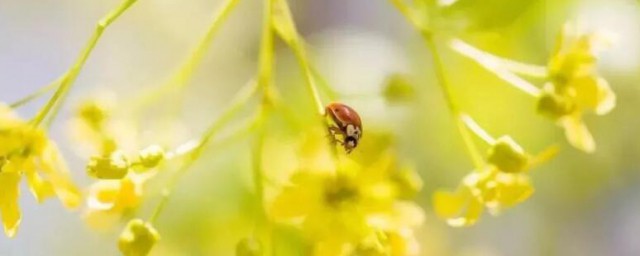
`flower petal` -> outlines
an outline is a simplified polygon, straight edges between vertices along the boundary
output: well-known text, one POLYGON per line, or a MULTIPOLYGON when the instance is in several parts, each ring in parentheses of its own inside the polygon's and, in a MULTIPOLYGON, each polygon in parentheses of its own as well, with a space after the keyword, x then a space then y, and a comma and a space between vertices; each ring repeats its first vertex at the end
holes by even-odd
POLYGON ((300 188, 294 187, 288 187, 283 190, 275 199, 271 206, 270 214, 274 216, 277 219, 286 219, 290 218, 301 217, 307 214, 311 211, 313 202, 319 200, 319 199, 314 198, 307 192, 300 188))
POLYGON ((603 115, 608 113, 615 107, 616 103, 616 95, 611 89, 607 81, 602 78, 598 78, 599 97, 599 101, 595 111, 599 115, 603 115))
POLYGON ((446 219, 453 218, 459 215, 462 211, 469 198, 464 196, 459 193, 452 193, 448 191, 438 190, 440 191, 436 191, 433 197, 434 210, 439 217, 446 219))
POLYGON ((411 229, 405 228, 388 234, 389 243, 391 251, 391 255, 398 256, 402 255, 405 256, 420 255, 420 243, 416 239, 411 229))
POLYGON ((55 192, 65 207, 70 209, 78 207, 81 203, 81 195, 79 190, 72 182, 69 176, 68 168, 62 158, 57 147, 53 142, 49 141, 48 145, 45 148, 40 160, 40 166, 42 171, 51 183, 55 192))
POLYGON ((481 202, 474 198, 469 202, 466 210, 466 214, 464 216, 455 218, 448 219, 447 222, 450 226, 455 227, 466 227, 471 226, 476 223, 479 218, 483 212, 484 206, 481 202))
POLYGON ((28 186, 31 192, 38 202, 41 203, 48 198, 56 194, 55 193, 52 187, 51 183, 43 179, 35 170, 28 168, 25 172, 27 179, 28 186))
POLYGON ((525 175, 504 174, 496 176, 496 187, 497 195, 495 199, 490 202, 485 202, 490 211, 494 215, 498 215, 503 209, 511 207, 527 199, 533 194, 534 190, 533 186, 531 184, 529 177, 525 175))
POLYGON ((122 215, 120 212, 113 210, 100 210, 88 209, 86 213, 82 216, 84 221, 92 230, 99 231, 103 232, 112 231, 112 228, 118 224, 122 217, 122 215))
POLYGON ((345 252, 348 251, 348 245, 345 241, 341 241, 337 239, 328 239, 330 240, 319 242, 314 244, 313 253, 314 256, 337 255, 337 256, 341 255, 345 255, 345 252))
POLYGON ((599 85, 598 84, 601 79, 593 75, 589 74, 571 79, 570 87, 573 89, 573 97, 579 108, 584 109, 596 109, 600 101, 599 85))
POLYGON ((88 208, 94 210, 108 210, 112 208, 115 204, 121 187, 121 181, 101 180, 91 185, 89 192, 89 196, 87 200, 88 208))
POLYGON ((579 117, 573 116, 568 116, 560 119, 560 125, 564 128, 567 139, 570 144, 576 148, 584 151, 588 153, 594 152, 596 148, 595 142, 591 134, 586 126, 579 117))
POLYGON ((19 195, 19 191, 20 173, 0 173, 0 212, 5 233, 9 237, 14 237, 21 220, 21 215, 18 203, 19 195))
POLYGON ((534 189, 528 177, 523 175, 510 175, 509 182, 505 183, 501 181, 499 182, 500 192, 499 201, 503 207, 509 207, 521 202, 525 200, 530 197, 534 193, 534 189))
POLYGON ((408 227, 417 227, 423 223, 425 217, 422 209, 414 203, 410 202, 397 202, 393 204, 392 208, 386 212, 383 212, 367 216, 367 223, 371 226, 383 230, 397 230, 408 227))

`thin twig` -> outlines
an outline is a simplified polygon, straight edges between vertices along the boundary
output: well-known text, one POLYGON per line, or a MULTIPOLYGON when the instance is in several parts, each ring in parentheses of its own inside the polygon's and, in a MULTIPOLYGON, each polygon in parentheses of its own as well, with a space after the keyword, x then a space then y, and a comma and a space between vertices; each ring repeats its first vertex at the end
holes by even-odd
MULTIPOLYGON (((124 0, 117 8, 113 10, 100 20, 97 25, 93 34, 90 38, 87 44, 76 61, 60 80, 60 84, 52 97, 39 112, 32 122, 34 126, 40 125, 54 107, 59 108, 61 107, 68 92, 72 86, 87 60, 91 54, 102 35, 105 29, 106 29, 119 17, 134 4, 138 0, 124 0)), ((58 111, 55 111, 50 118, 53 120, 58 111)))

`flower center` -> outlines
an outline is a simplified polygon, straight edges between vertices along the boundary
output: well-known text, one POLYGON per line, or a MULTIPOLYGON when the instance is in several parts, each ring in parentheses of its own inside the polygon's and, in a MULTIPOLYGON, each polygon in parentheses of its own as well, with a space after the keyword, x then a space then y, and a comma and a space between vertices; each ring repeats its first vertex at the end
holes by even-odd
POLYGON ((348 203, 356 201, 358 199, 359 195, 357 188, 343 179, 338 178, 338 179, 329 181, 326 186, 324 195, 325 197, 325 202, 331 207, 335 208, 339 208, 344 205, 348 203))

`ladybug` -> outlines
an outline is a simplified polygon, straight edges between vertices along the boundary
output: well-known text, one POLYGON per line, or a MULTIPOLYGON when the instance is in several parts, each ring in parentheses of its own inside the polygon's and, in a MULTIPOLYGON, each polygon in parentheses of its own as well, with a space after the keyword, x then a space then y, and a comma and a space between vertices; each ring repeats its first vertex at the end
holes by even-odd
POLYGON ((334 138, 335 142, 341 143, 344 147, 346 152, 349 153, 358 145, 359 141, 362 137, 363 132, 361 118, 355 110, 344 104, 335 102, 328 104, 325 108, 325 116, 330 117, 335 125, 329 127, 329 132, 334 138), (334 137, 337 135, 342 135, 344 141, 340 141, 334 137))

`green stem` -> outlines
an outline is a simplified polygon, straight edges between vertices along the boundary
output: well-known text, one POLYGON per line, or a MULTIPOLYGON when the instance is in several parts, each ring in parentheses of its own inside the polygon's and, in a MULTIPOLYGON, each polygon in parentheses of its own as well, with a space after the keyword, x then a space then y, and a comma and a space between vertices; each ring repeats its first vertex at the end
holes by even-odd
POLYGON ((300 42, 297 36, 295 40, 291 41, 290 46, 294 53, 298 61, 303 73, 307 87, 311 97, 314 101, 317 113, 321 116, 324 116, 325 107, 320 98, 318 90, 314 80, 314 76, 309 63, 305 48, 300 42))
POLYGON ((242 88, 234 98, 230 105, 212 125, 208 129, 205 133, 198 148, 202 148, 210 139, 213 136, 229 122, 246 104, 251 97, 257 90, 257 83, 254 81, 252 81, 243 88, 242 88))
POLYGON ((64 75, 60 77, 51 83, 24 97, 8 105, 12 108, 17 108, 24 105, 41 96, 52 90, 58 86, 66 75, 65 73, 64 75))
POLYGON ((463 140, 466 149, 476 169, 481 169, 484 165, 484 161, 482 156, 478 150, 469 131, 466 127, 460 110, 458 104, 453 96, 451 88, 445 74, 443 62, 434 39, 433 32, 421 24, 418 20, 412 13, 411 9, 400 0, 389 0, 407 20, 420 34, 424 41, 432 56, 435 74, 439 85, 443 93, 448 107, 455 121, 458 130, 463 140))
MULTIPOLYGON (((229 128, 234 130, 233 133, 214 142, 218 146, 210 150, 215 152, 217 148, 218 149, 223 149, 227 148, 235 143, 239 140, 247 136, 256 130, 263 122, 264 117, 256 116, 248 118, 250 119, 244 124, 237 126, 239 127, 229 128)), ((173 150, 166 153, 165 159, 170 160, 180 158, 189 155, 197 149, 200 144, 199 140, 192 140, 184 143, 180 145, 173 150)))
POLYGON ((234 116, 244 107, 253 94, 257 91, 257 83, 252 81, 246 86, 240 90, 230 105, 209 127, 203 134, 199 140, 196 146, 188 150, 188 157, 183 164, 174 174, 170 179, 168 183, 163 190, 163 196, 160 202, 156 207, 150 218, 150 222, 154 222, 163 210, 165 205, 169 199, 175 187, 180 179, 197 159, 198 160, 204 148, 208 145, 210 141, 227 123, 231 121, 234 116))
POLYGON ((466 114, 461 114, 460 117, 468 129, 472 131, 477 137, 481 139, 485 142, 490 145, 494 145, 496 141, 493 137, 476 122, 473 118, 466 114))
MULTIPOLYGON (((272 27, 272 22, 273 0, 267 0, 263 2, 263 17, 261 37, 258 60, 257 78, 259 86, 263 91, 261 106, 259 115, 262 120, 267 120, 273 103, 271 87, 273 78, 274 50, 274 37, 272 27)), ((261 218, 267 218, 264 209, 264 174, 261 166, 262 158, 262 152, 264 140, 265 128, 263 127, 258 133, 253 154, 253 159, 252 178, 256 195, 261 213, 261 218)))
POLYGON ((480 169, 484 164, 483 158, 476 147, 471 136, 462 119, 462 115, 451 91, 451 88, 445 75, 443 62, 431 33, 423 32, 421 34, 426 43, 427 47, 432 54, 434 68, 438 82, 444 94, 448 106, 455 120, 458 129, 460 133, 468 153, 476 169, 480 169))
POLYGON ((321 74, 317 68, 313 65, 312 64, 311 69, 311 70, 314 76, 319 82, 320 87, 326 94, 330 101, 336 101, 338 97, 338 92, 336 91, 335 90, 321 74))
POLYGON ((423 33, 423 38, 425 41, 427 47, 430 51, 432 56, 434 68, 437 80, 439 85, 441 89, 444 94, 447 104, 452 113, 456 116, 460 115, 460 111, 457 103, 453 95, 447 79, 445 74, 443 62, 432 35, 423 33))
POLYGON ((209 50, 213 40, 222 26, 241 0, 227 0, 215 13, 211 22, 207 30, 193 51, 189 56, 173 75, 169 81, 158 88, 151 93, 144 93, 141 98, 134 100, 143 108, 150 105, 157 100, 176 89, 182 88, 186 87, 197 68, 202 62, 205 55, 209 50))
MULTIPOLYGON (((47 116, 56 104, 62 104, 63 102, 58 103, 59 100, 64 98, 75 81, 78 75, 82 69, 86 61, 92 52, 104 31, 110 25, 138 0, 124 0, 118 7, 109 13, 99 21, 92 36, 76 61, 61 79, 60 84, 52 97, 33 120, 34 126, 38 126, 47 116)), ((52 121, 56 116, 52 116, 52 121)))
MULTIPOLYGON (((274 90, 272 86, 273 81, 274 63, 274 41, 273 22, 274 0, 265 0, 263 3, 263 17, 261 37, 258 60, 257 78, 259 86, 263 92, 261 105, 259 113, 259 117, 264 123, 268 120, 271 114, 272 109, 277 102, 274 102, 274 90)), ((257 234, 264 246, 264 251, 269 252, 272 247, 271 239, 272 235, 271 230, 271 225, 265 209, 265 187, 264 189, 265 175, 262 165, 265 136, 267 126, 263 125, 258 132, 252 154, 252 178, 256 195, 259 212, 259 218, 256 224, 257 234)))
POLYGON ((266 0, 264 3, 263 17, 261 37, 258 60, 258 72, 257 70, 258 83, 262 89, 264 97, 270 97, 270 88, 272 83, 273 75, 274 53, 274 35, 272 27, 273 0, 266 0))
POLYGON ((195 51, 191 55, 189 59, 183 65, 179 72, 175 76, 173 80, 176 85, 185 87, 196 69, 196 67, 200 65, 204 57, 217 33, 225 22, 230 14, 241 0, 228 0, 215 15, 207 31, 199 43, 195 51))
MULTIPOLYGON (((325 106, 322 102, 315 81, 315 77, 321 77, 317 69, 315 72, 310 63, 307 55, 304 43, 297 30, 288 6, 287 0, 277 0, 279 12, 279 28, 276 29, 283 40, 294 53, 301 69, 311 98, 313 99, 320 122, 328 129, 331 125, 325 116, 325 106)), ((335 161, 336 167, 339 171, 338 164, 338 152, 333 139, 330 139, 329 142, 333 157, 335 161)), ((328 130, 328 136, 333 136, 328 130)), ((326 88, 330 88, 328 84, 326 88)))
POLYGON ((165 208, 165 207, 169 200, 170 195, 172 190, 170 189, 163 189, 162 192, 162 197, 160 201, 149 218, 148 221, 150 223, 155 224, 158 222, 156 222, 158 218, 165 208))
POLYGON ((394 6, 408 21, 412 25, 416 28, 421 28, 422 26, 415 17, 412 13, 412 9, 403 2, 403 0, 389 0, 394 6))
POLYGON ((276 4, 275 9, 276 13, 271 17, 271 21, 274 26, 274 28, 280 37, 289 47, 293 52, 302 71, 308 91, 315 104, 316 110, 320 117, 324 117, 324 105, 321 100, 314 78, 314 74, 310 65, 302 38, 300 36, 290 11, 289 5, 287 0, 272 0, 276 4))
MULTIPOLYGON (((254 187, 258 204, 260 211, 260 218, 264 220, 266 219, 264 196, 264 182, 265 178, 262 166, 263 158, 263 153, 266 130, 264 126, 258 132, 254 147, 253 154, 252 165, 252 171, 254 187)), ((269 113, 264 107, 260 114, 264 118, 268 118, 269 113)))
POLYGON ((548 74, 547 68, 543 66, 524 63, 500 57, 485 51, 479 49, 467 43, 460 39, 452 39, 449 44, 452 49, 457 52, 475 61, 488 68, 502 68, 515 73, 537 78, 546 78, 548 74))
POLYGON ((500 58, 487 53, 476 48, 458 39, 454 39, 449 42, 449 47, 460 54, 473 60, 483 67, 514 87, 534 97, 539 97, 541 90, 537 87, 526 80, 511 72, 514 72, 523 74, 525 73, 531 76, 538 77, 546 77, 546 68, 517 62, 500 58))
MULTIPOLYGON (((258 117, 252 117, 250 122, 235 131, 233 134, 226 137, 215 142, 216 146, 215 149, 223 149, 245 137, 253 131, 255 131, 263 122, 262 118, 258 117)), ((149 220, 150 223, 155 223, 157 219, 166 206, 172 192, 181 176, 185 173, 189 166, 183 166, 176 173, 177 177, 175 176, 170 180, 173 181, 162 190, 162 197, 153 212, 149 220)), ((183 148, 170 153, 171 157, 166 157, 169 159, 173 159, 181 156, 188 155, 196 151, 201 143, 195 143, 196 145, 192 142, 188 142, 177 148, 183 148)))
MULTIPOLYGON (((270 114, 272 103, 272 98, 271 89, 273 77, 274 51, 274 35, 272 27, 273 0, 264 0, 263 14, 262 33, 258 63, 258 82, 263 92, 263 96, 261 108, 259 113, 261 118, 266 120, 270 114)), ((265 128, 263 127, 259 132, 253 154, 253 182, 261 213, 262 218, 266 218, 264 207, 264 175, 261 164, 262 160, 262 152, 264 141, 265 128)))

